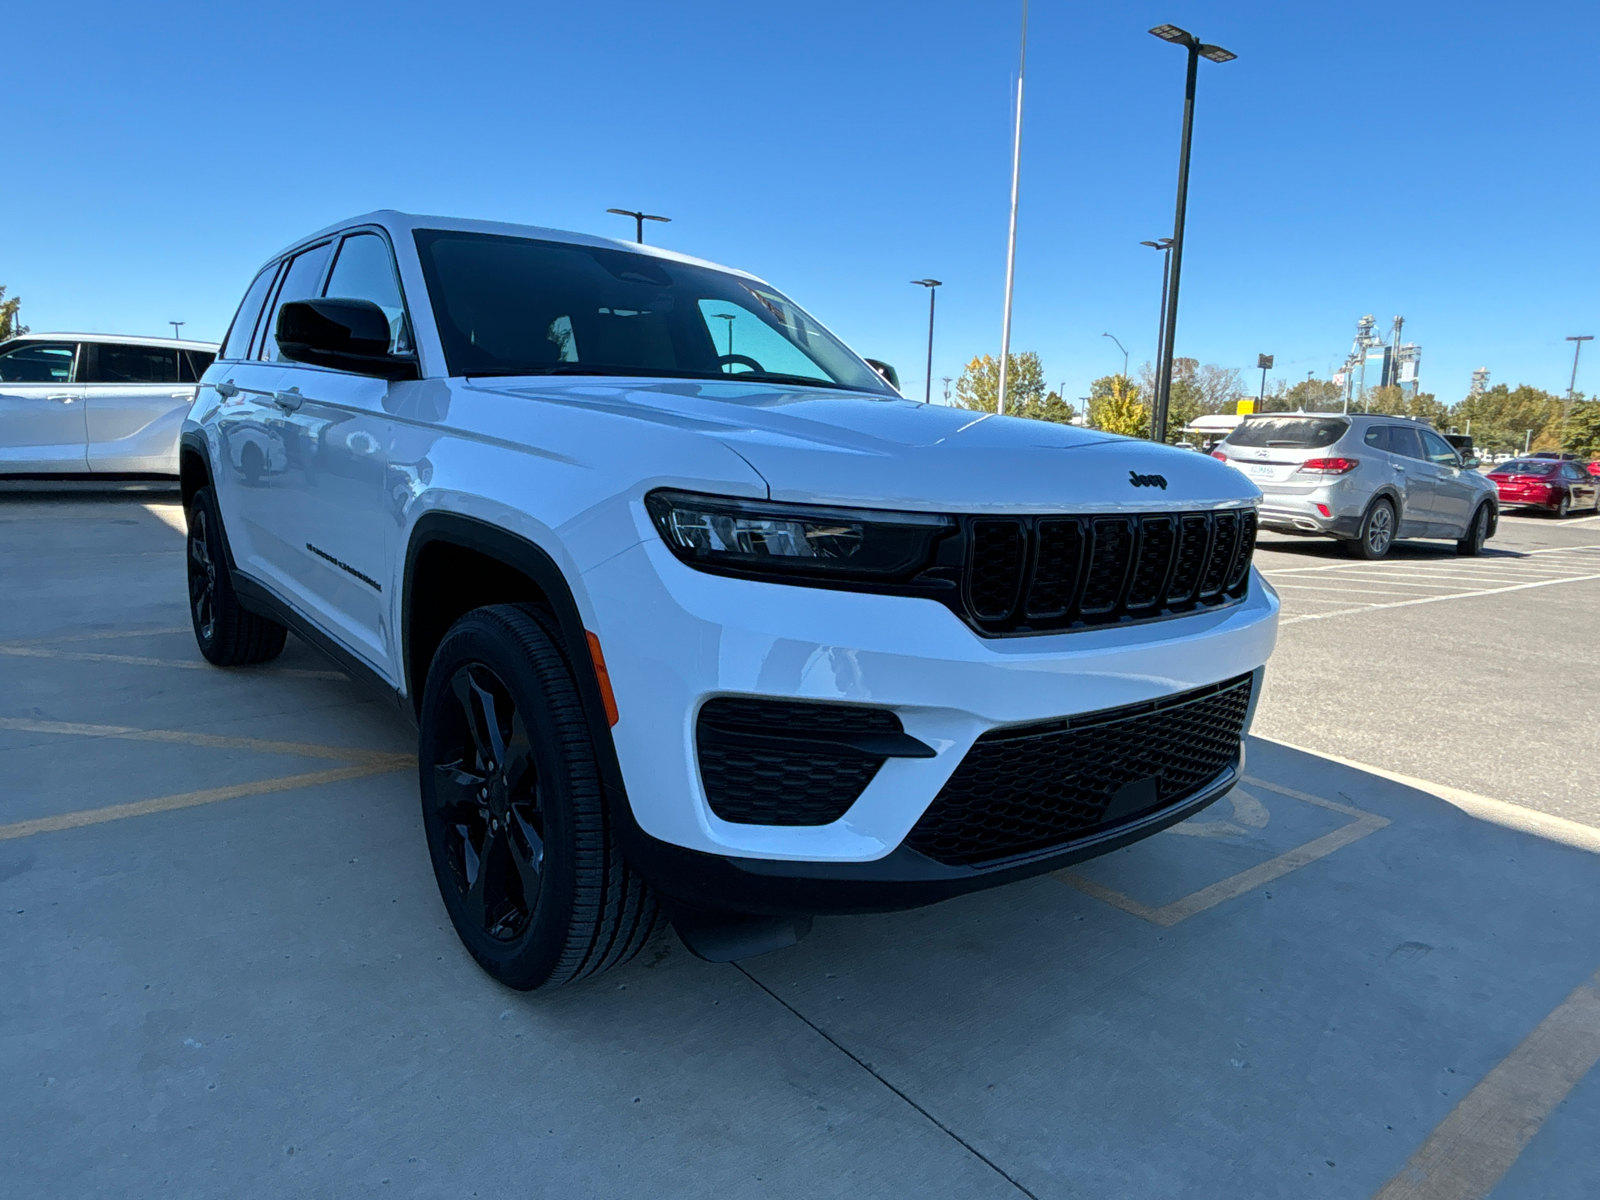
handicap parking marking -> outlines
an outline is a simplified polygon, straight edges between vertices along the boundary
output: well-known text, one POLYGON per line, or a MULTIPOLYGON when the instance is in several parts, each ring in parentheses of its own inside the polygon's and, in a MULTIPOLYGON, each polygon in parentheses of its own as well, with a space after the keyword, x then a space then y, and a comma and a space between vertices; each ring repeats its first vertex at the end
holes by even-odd
MULTIPOLYGON (((1158 926, 1169 927, 1220 904, 1243 895, 1318 860, 1391 824, 1389 819, 1362 809, 1290 788, 1253 776, 1246 776, 1247 783, 1350 818, 1348 823, 1268 860, 1163 905, 1151 906, 1069 868, 1052 873, 1055 878, 1087 895, 1158 926)), ((1257 807, 1265 810, 1254 797, 1246 797, 1257 807)), ((1242 811, 1239 805, 1235 805, 1236 820, 1242 811)), ((1174 825, 1166 832, 1175 832, 1180 828, 1174 825)), ((1261 819, 1256 829, 1268 824, 1261 819)), ((1190 836, 1217 836, 1213 833, 1190 836)), ((1252 812, 1251 821, 1259 820, 1252 812)))
POLYGON ((1551 1114, 1600 1059, 1600 971, 1580 985, 1458 1103, 1396 1175, 1374 1194, 1373 1200, 1479 1200, 1495 1188, 1551 1114))
POLYGON ((0 842, 41 834, 245 797, 317 786, 416 767, 413 755, 385 751, 202 733, 186 730, 148 729, 134 727, 0 717, 0 729, 73 737, 107 738, 175 744, 335 760, 346 765, 326 769, 180 793, 36 818, 0 825, 0 842))

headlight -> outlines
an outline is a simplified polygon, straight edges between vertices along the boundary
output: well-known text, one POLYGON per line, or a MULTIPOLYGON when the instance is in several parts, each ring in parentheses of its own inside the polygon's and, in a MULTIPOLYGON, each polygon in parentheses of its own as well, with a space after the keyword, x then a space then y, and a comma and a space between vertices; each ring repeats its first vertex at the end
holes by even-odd
POLYGON ((931 564, 937 541, 955 530, 955 519, 942 515, 886 512, 754 502, 670 491, 654 491, 646 497, 647 507, 666 544, 682 560, 697 567, 745 575, 809 577, 821 580, 892 580, 909 578, 931 564))

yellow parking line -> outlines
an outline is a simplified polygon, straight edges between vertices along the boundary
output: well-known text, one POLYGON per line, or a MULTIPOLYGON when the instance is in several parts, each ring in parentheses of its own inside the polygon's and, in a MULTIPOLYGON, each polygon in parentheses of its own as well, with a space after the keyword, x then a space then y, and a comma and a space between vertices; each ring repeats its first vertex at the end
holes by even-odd
POLYGON ((1404 1166, 1372 1200, 1475 1200, 1489 1195, 1551 1113, 1600 1059, 1600 976, 1600 972, 1578 987, 1460 1101, 1404 1166))
MULTIPOLYGON (((196 670, 214 670, 213 665, 203 660, 173 659, 91 652, 58 650, 36 645, 0 644, 0 655, 88 662, 106 662, 122 664, 196 670)), ((277 676, 344 681, 349 677, 338 671, 296 668, 265 667, 263 673, 277 676)))
POLYGON ((27 820, 0 826, 0 840, 9 840, 156 813, 203 805, 220 801, 333 783, 398 770, 405 764, 396 762, 369 761, 360 764, 216 788, 204 789, 133 802, 27 820))
POLYGON ((221 749, 243 749, 259 752, 338 760, 391 769, 411 763, 411 755, 366 749, 208 734, 182 730, 144 729, 124 726, 51 721, 26 718, 0 718, 0 729, 70 736, 96 737, 193 745, 221 749))
POLYGON ((1052 873, 1055 878, 1090 896, 1154 924, 1169 927, 1318 860, 1390 824, 1388 819, 1373 813, 1302 792, 1255 777, 1246 777, 1246 782, 1354 818, 1349 824, 1239 873, 1159 907, 1146 905, 1120 892, 1066 869, 1052 873))

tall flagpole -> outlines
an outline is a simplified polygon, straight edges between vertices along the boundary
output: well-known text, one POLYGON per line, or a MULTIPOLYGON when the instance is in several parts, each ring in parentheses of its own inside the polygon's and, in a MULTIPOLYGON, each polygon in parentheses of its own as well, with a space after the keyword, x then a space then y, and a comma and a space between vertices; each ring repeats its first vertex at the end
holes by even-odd
POLYGON ((1004 414, 1006 400, 1015 262, 1017 220, 1020 176, 1020 143, 1022 127, 1024 82, 1028 9, 1028 0, 1023 0, 1021 42, 1017 87, 1008 249, 1001 353, 997 402, 997 413, 1004 414))

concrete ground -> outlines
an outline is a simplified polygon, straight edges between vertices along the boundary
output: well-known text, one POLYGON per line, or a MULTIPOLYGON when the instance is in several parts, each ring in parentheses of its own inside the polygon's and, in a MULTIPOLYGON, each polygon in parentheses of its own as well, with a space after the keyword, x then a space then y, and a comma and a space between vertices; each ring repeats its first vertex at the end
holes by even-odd
POLYGON ((0 498, 0 1006, 0 1191, 31 1196, 855 1196, 1572 1198, 1600 1195, 1600 1072, 1600 836, 1586 686, 1596 677, 1585 618, 1600 596, 1600 527, 1508 521, 1481 565, 1407 546, 1390 563, 1349 567, 1320 544, 1265 542, 1260 563, 1286 598, 1286 620, 1243 787, 1184 826, 1074 870, 903 915, 823 920, 801 946, 731 967, 700 963, 666 934, 629 967, 554 994, 513 994, 478 972, 449 928, 428 865, 408 759, 414 736, 396 715, 293 640, 277 664, 226 673, 201 664, 186 626, 178 513, 148 497, 96 499, 0 498))

